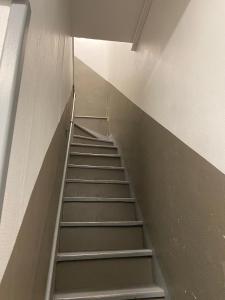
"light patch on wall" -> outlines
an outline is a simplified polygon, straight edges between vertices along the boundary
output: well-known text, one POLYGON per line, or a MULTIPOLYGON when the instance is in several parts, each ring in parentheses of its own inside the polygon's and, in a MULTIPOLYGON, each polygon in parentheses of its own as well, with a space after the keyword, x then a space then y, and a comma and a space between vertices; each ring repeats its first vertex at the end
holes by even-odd
POLYGON ((122 47, 126 51, 131 51, 133 43, 128 43, 111 41, 99 40, 83 38, 74 38, 74 55, 85 62, 89 66, 90 66, 95 70, 99 70, 99 74, 105 74, 103 75, 109 82, 112 75, 111 56, 112 55, 111 50, 112 45, 116 47, 122 47))
POLYGON ((2 0, 1 2, 0 0, 0 57, 1 59, 2 52, 5 36, 8 20, 10 9, 10 5, 11 1, 2 0))

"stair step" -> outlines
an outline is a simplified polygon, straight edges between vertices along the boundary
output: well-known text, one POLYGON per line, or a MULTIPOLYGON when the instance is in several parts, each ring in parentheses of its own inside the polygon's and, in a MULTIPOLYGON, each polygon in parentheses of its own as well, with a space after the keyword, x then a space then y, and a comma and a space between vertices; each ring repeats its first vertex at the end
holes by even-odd
POLYGON ((118 154, 100 154, 88 153, 74 152, 70 152, 70 155, 73 156, 83 156, 87 157, 85 156, 98 157, 108 157, 117 158, 121 156, 118 154))
POLYGON ((112 202, 132 203, 136 202, 136 199, 134 198, 109 198, 91 197, 64 197, 64 202, 103 202, 107 203, 112 202))
POLYGON ((82 165, 102 166, 114 166, 121 167, 121 159, 120 155, 116 154, 102 154, 84 153, 76 152, 72 152, 70 153, 69 164, 82 165))
POLYGON ((55 284, 56 292, 82 292, 97 291, 103 287, 107 290, 137 287, 141 287, 153 284, 154 281, 152 271, 152 258, 148 256, 141 256, 139 257, 116 257, 109 259, 101 259, 66 261, 58 261, 56 267, 56 279, 55 284))
POLYGON ((138 250, 134 250, 106 251, 84 252, 64 253, 58 253, 57 256, 57 261, 68 261, 83 260, 104 259, 118 258, 135 257, 145 257, 152 256, 152 250, 148 249, 140 249, 138 250))
POLYGON ((75 118, 75 123, 79 125, 95 132, 104 136, 107 136, 109 133, 109 126, 108 119, 106 118, 101 118, 97 117, 93 118, 87 117, 78 117, 80 118, 75 118))
MULTIPOLYGON (((80 227, 78 226, 72 226, 73 224, 69 223, 70 226, 60 226, 59 245, 59 252, 72 252, 79 251, 77 252, 90 251, 98 251, 119 250, 123 250, 125 249, 130 250, 141 249, 145 248, 144 243, 143 226, 100 226, 104 224, 93 224, 96 226, 90 226, 90 223, 85 226, 80 227)), ((74 225, 83 225, 83 223, 76 224, 74 225)))
POLYGON ((80 135, 73 135, 72 142, 73 143, 80 143, 87 144, 104 145, 111 145, 113 146, 114 144, 112 140, 106 139, 95 138, 87 137, 80 135))
POLYGON ((66 179, 66 182, 69 183, 80 183, 87 184, 85 183, 90 184, 90 183, 93 184, 114 184, 125 185, 129 185, 129 181, 112 180, 95 180, 97 179, 93 180, 89 179, 90 180, 82 179, 66 179))
POLYGON ((130 197, 130 186, 128 182, 127 181, 109 180, 99 180, 71 179, 71 180, 67 179, 65 187, 64 196, 69 197, 98 197, 121 198, 126 198, 130 197))
POLYGON ((77 165, 69 164, 68 166, 67 173, 67 177, 68 179, 72 178, 81 179, 103 179, 110 180, 108 179, 117 180, 125 180, 125 171, 123 167, 103 166, 99 166, 81 165, 77 165))
POLYGON ((55 295, 55 300, 124 300, 131 299, 129 300, 140 299, 155 299, 164 298, 165 296, 164 290, 162 288, 155 286, 151 286, 149 287, 135 288, 118 290, 89 292, 74 293, 68 294, 61 294, 55 295))
POLYGON ((62 227, 136 227, 143 226, 143 221, 126 221, 118 222, 120 221, 116 221, 112 222, 61 222, 60 225, 62 227))
POLYGON ((110 166, 100 166, 84 165, 78 165, 70 164, 69 163, 68 168, 76 168, 80 169, 78 168, 85 169, 94 169, 109 170, 123 170, 124 172, 125 168, 124 167, 110 166))
POLYGON ((93 145, 93 147, 92 148, 89 144, 88 147, 81 145, 83 146, 75 145, 74 144, 74 143, 70 145, 71 152, 72 151, 74 151, 84 153, 102 154, 116 154, 118 153, 118 149, 116 147, 104 146, 102 148, 102 145, 93 145))
POLYGON ((76 135, 83 135, 81 136, 96 138, 95 135, 84 128, 83 128, 77 124, 74 124, 74 129, 73 133, 76 135))
POLYGON ((92 222, 119 221, 133 221, 137 220, 135 207, 134 203, 124 202, 67 202, 63 202, 62 219, 63 222, 72 222, 70 221, 83 222, 85 221, 92 222))
POLYGON ((77 117, 77 119, 81 118, 81 119, 85 118, 83 119, 100 119, 107 120, 108 118, 109 117, 96 116, 82 115, 78 116, 75 116, 75 120, 77 117))
POLYGON ((96 148, 111 149, 117 149, 117 147, 113 145, 104 145, 92 144, 76 143, 71 143, 71 146, 77 146, 91 148, 97 147, 96 148))

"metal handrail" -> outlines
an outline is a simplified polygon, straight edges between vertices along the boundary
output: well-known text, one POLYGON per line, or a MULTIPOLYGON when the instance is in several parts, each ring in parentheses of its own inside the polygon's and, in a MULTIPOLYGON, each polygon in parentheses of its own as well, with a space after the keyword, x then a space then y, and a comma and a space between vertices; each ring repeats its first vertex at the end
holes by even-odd
MULTIPOLYGON (((76 98, 75 91, 75 86, 73 81, 73 102, 71 115, 69 132, 67 144, 66 155, 64 165, 63 174, 62 178, 61 185, 59 200, 55 225, 55 229, 53 239, 53 243, 51 253, 49 268, 48 275, 46 290, 45 296, 45 300, 49 300, 52 299, 53 295, 53 284, 55 273, 55 266, 57 250, 59 234, 59 226, 61 217, 63 201, 63 198, 65 182, 69 157, 70 145, 72 137, 74 123, 75 109, 75 102, 76 98)), ((74 40, 72 40, 72 55, 74 55, 74 40)), ((73 73, 74 71, 74 59, 72 56, 73 62, 73 73)), ((73 80, 74 82, 74 77, 73 80)))
POLYGON ((8 23, 0 62, 0 216, 1 214, 5 191, 6 182, 8 170, 9 160, 16 113, 22 72, 24 54, 27 29, 28 29, 31 11, 29 2, 26 0, 13 0, 10 6, 10 11, 8 19, 8 23))

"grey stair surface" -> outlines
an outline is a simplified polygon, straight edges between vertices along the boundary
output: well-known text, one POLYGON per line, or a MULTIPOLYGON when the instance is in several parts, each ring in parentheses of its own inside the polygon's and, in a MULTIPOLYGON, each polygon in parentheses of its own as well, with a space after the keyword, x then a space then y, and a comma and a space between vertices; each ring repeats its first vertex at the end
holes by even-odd
POLYGON ((84 116, 80 116, 75 118, 75 122, 79 125, 95 131, 96 132, 103 135, 107 136, 109 132, 108 129, 108 122, 107 117, 103 118, 104 117, 98 117, 84 116))
POLYGON ((71 146, 71 151, 85 153, 89 153, 89 152, 97 154, 105 153, 106 154, 117 154, 117 147, 108 145, 98 145, 92 144, 76 143, 72 143, 71 146))
POLYGON ((114 198, 121 197, 125 198, 130 197, 130 193, 129 184, 126 183, 122 184, 121 183, 116 181, 112 182, 102 182, 96 181, 95 183, 90 181, 66 181, 65 190, 65 196, 84 196, 105 197, 114 198))
POLYGON ((69 165, 68 168, 67 177, 68 179, 72 178, 83 179, 102 179, 125 180, 125 174, 124 169, 123 167, 103 166, 98 166, 78 165, 69 165))
POLYGON ((109 135, 107 118, 102 118, 86 116, 81 116, 76 119, 71 140, 69 157, 65 182, 60 224, 58 230, 58 245, 55 259, 54 288, 54 300, 72 300, 135 299, 155 300, 164 298, 164 292, 162 288, 158 287, 154 279, 153 266, 154 253, 147 245, 142 222, 137 211, 136 200, 130 188, 130 184, 118 150, 111 138, 102 134, 109 135))
POLYGON ((151 257, 126 257, 124 258, 117 258, 105 259, 89 260, 67 261, 58 262, 56 268, 56 292, 95 291, 103 288, 106 289, 115 289, 132 288, 133 286, 142 287, 153 283, 152 272, 152 261, 151 257))
POLYGON ((116 166, 120 167, 121 165, 121 159, 119 155, 115 154, 101 154, 87 153, 71 152, 70 154, 70 158, 69 160, 70 164, 82 165, 101 166, 116 166))
POLYGON ((64 197, 64 202, 90 202, 88 203, 97 202, 104 202, 108 203, 113 202, 131 203, 135 203, 135 198, 110 198, 92 197, 64 197))
POLYGON ((82 136, 95 138, 95 136, 91 133, 89 131, 85 130, 77 125, 74 126, 73 134, 76 135, 82 135, 82 136))
POLYGON ((152 250, 148 249, 142 249, 140 250, 130 250, 110 251, 102 251, 90 252, 92 251, 86 252, 76 252, 72 253, 68 252, 64 253, 59 253, 57 256, 57 261, 67 261, 80 260, 101 259, 105 259, 131 257, 143 257, 152 256, 152 250))
POLYGON ((162 288, 155 286, 150 286, 148 287, 136 288, 117 290, 112 290, 102 291, 102 290, 94 292, 83 292, 79 293, 63 294, 59 294, 55 296, 55 300, 108 300, 122 300, 131 299, 129 300, 138 299, 150 299, 154 300, 165 297, 164 296, 164 292, 162 288))
POLYGON ((142 249, 145 247, 144 240, 143 231, 141 226, 130 227, 126 226, 121 227, 115 226, 87 226, 83 227, 65 226, 60 227, 59 246, 59 252, 92 251, 122 250, 142 249))
POLYGON ((131 202, 132 203, 126 202, 128 203, 120 202, 89 202, 65 202, 63 205, 62 220, 67 222, 75 220, 79 222, 84 221, 92 222, 105 221, 119 221, 136 220, 135 204, 131 202))
POLYGON ((74 122, 73 134, 78 135, 82 135, 88 137, 93 137, 99 139, 108 139, 108 134, 102 134, 99 132, 92 130, 95 128, 88 128, 80 125, 76 122, 75 124, 74 122))
POLYGON ((90 137, 86 137, 82 135, 78 135, 74 134, 72 139, 72 143, 79 143, 86 144, 103 145, 114 145, 113 141, 111 141, 107 139, 99 139, 90 137))

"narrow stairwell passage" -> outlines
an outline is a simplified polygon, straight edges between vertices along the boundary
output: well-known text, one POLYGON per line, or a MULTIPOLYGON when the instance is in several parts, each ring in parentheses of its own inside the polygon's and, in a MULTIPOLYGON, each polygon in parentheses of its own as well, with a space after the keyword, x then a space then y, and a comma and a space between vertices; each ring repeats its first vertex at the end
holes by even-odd
MULTIPOLYGON (((132 195, 130 185, 117 147, 112 139, 105 135, 108 131, 107 120, 99 117, 100 123, 95 127, 97 132, 91 131, 78 124, 74 126, 73 136, 71 140, 69 160, 67 168, 67 174, 64 187, 64 194, 59 233, 59 239, 56 260, 54 284, 54 300, 73 300, 80 299, 84 300, 99 299, 164 299, 164 290, 155 284, 152 267, 152 250, 146 246, 142 221, 138 217, 135 197, 132 195)), ((89 126, 93 120, 93 128, 96 123, 96 118, 79 118, 83 123, 88 119, 89 126)))

